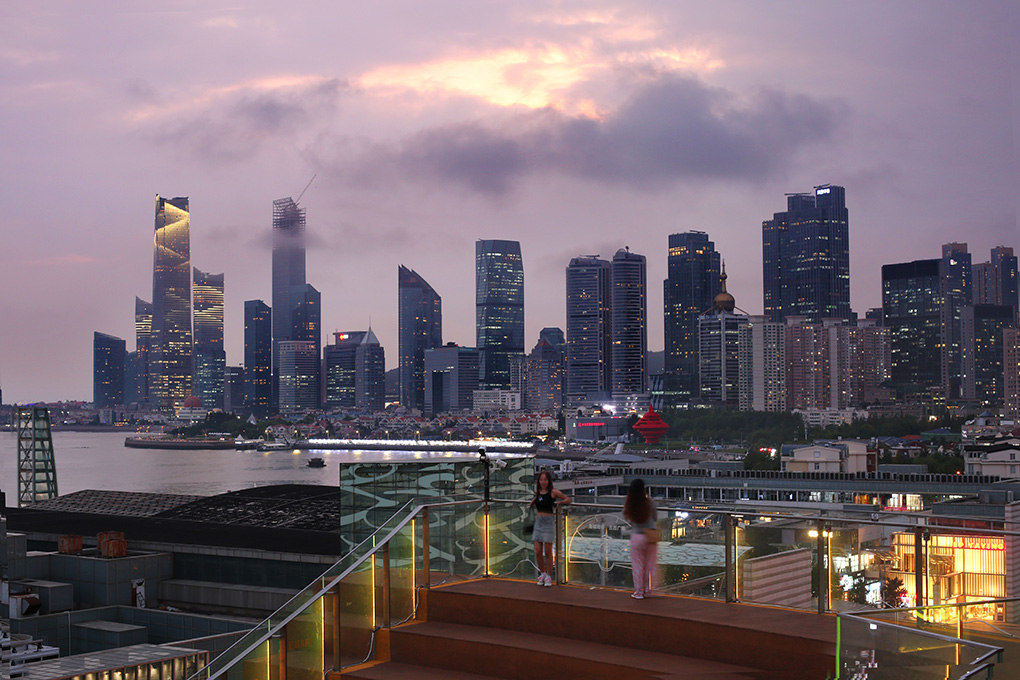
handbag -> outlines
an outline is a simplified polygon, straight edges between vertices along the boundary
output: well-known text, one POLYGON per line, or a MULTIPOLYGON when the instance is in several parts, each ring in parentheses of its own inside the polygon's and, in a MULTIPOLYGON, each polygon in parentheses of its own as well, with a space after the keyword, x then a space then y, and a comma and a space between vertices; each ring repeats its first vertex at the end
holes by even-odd
POLYGON ((642 530, 646 543, 652 544, 656 544, 660 542, 661 538, 661 531, 657 528, 646 528, 642 530))

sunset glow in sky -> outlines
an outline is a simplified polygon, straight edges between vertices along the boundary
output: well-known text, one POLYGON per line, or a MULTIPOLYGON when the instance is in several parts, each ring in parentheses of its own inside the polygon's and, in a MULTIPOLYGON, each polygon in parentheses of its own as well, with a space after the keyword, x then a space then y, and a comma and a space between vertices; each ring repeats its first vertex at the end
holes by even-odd
POLYGON ((922 0, 833 4, 804 2, 495 2, 185 1, 167 2, 6 0, 0 7, 0 130, 0 381, 5 402, 91 398, 93 330, 118 335, 134 347, 133 298, 151 299, 154 195, 191 197, 192 263, 206 272, 225 272, 227 364, 243 363, 243 300, 270 297, 271 201, 297 193, 315 176, 303 199, 309 232, 308 281, 323 293, 323 331, 373 329, 386 349, 388 369, 397 365, 397 266, 418 270, 443 297, 444 340, 474 346, 474 240, 519 239, 524 257, 528 349, 544 326, 564 326, 564 269, 573 255, 611 255, 624 245, 648 257, 649 344, 663 349, 662 293, 668 233, 697 229, 708 233, 727 262, 728 286, 741 309, 761 312, 761 222, 785 207, 785 195, 828 182, 845 186, 850 215, 852 304, 858 312, 880 305, 881 264, 938 256, 942 242, 966 241, 978 263, 998 244, 1020 249, 1017 214, 1020 192, 1020 24, 1015 2, 922 0))

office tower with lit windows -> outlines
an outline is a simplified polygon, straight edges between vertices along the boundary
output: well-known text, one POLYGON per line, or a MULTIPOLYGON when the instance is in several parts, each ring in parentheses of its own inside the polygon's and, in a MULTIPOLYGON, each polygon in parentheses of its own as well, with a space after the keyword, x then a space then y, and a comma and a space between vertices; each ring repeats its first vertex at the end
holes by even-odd
POLYGON ((385 404, 385 355, 384 350, 370 327, 355 350, 355 406, 360 409, 372 411, 379 411, 383 409, 385 404))
POLYGON ((522 366, 522 407, 527 410, 541 410, 558 409, 562 404, 563 360, 560 351, 545 337, 541 335, 539 341, 525 359, 522 366))
POLYGON ((133 360, 134 390, 134 401, 144 404, 148 402, 149 391, 149 367, 152 321, 152 304, 135 297, 135 323, 136 345, 133 360))
POLYGON ((974 304, 1006 305, 1016 309, 1018 305, 1018 261, 1011 247, 1000 246, 992 249, 989 262, 973 264, 973 275, 974 291, 973 300, 974 304))
POLYGON ((479 389, 510 389, 510 357, 524 353, 524 273, 520 245, 518 241, 496 240, 477 240, 475 256, 476 284, 476 342, 480 365, 479 389))
POLYGON ((612 366, 612 327, 611 298, 612 284, 610 263, 595 255, 572 258, 566 269, 566 347, 565 366, 566 380, 564 399, 567 404, 576 405, 583 401, 607 397, 611 390, 612 366))
POLYGON ((257 417, 265 417, 271 413, 272 405, 272 309, 261 300, 249 300, 244 302, 244 409, 257 417))
POLYGON ((190 394, 192 379, 192 313, 190 247, 190 223, 189 202, 187 197, 165 198, 156 195, 152 313, 149 358, 149 383, 150 405, 157 410, 170 411, 190 394))
POLYGON ((712 307, 714 298, 720 291, 721 257, 706 233, 698 230, 668 235, 667 277, 664 282, 665 389, 670 401, 685 402, 697 395, 699 370, 698 353, 698 318, 712 307))
POLYGON ((277 406, 279 382, 278 365, 278 342, 300 339, 294 336, 292 289, 306 284, 306 258, 305 239, 306 213, 291 197, 273 200, 272 296, 273 374, 273 407, 277 406))
POLYGON ((815 188, 814 193, 787 194, 787 211, 774 214, 773 219, 762 222, 763 245, 764 313, 773 321, 782 321, 788 316, 803 316, 815 323, 824 318, 838 318, 848 323, 851 319, 848 220, 844 187, 832 185, 823 185, 815 188))
POLYGON ((1004 406, 1003 415, 1008 418, 1020 418, 1020 329, 1014 328, 1004 329, 1003 338, 1003 402, 1004 406))
POLYGON ((962 398, 970 400, 977 400, 984 406, 999 406, 1003 404, 1004 393, 1005 351, 1006 331, 1016 327, 1015 309, 1008 305, 977 304, 963 308, 961 337, 962 355, 962 398))
POLYGON ((473 407, 473 393, 479 389, 480 362, 478 351, 474 348, 457 346, 453 343, 448 343, 442 347, 425 350, 425 400, 424 413, 429 416, 452 411, 470 411, 473 407))
POLYGON ((940 299, 941 348, 942 354, 941 364, 943 396, 947 399, 963 399, 963 370, 962 365, 963 349, 962 330, 964 309, 973 303, 971 256, 966 243, 950 243, 942 245, 942 256, 940 264, 940 299))
POLYGON ((201 399, 202 404, 209 409, 224 407, 224 383, 226 364, 224 345, 224 274, 209 274, 194 267, 193 274, 193 301, 194 365, 193 394, 201 399))
POLYGON ((898 390, 906 394, 920 395, 942 384, 942 313, 940 273, 941 259, 928 259, 882 266, 883 323, 890 333, 891 359, 891 380, 898 390))
POLYGON ((239 415, 244 411, 244 370, 243 366, 226 366, 224 373, 224 385, 223 389, 224 397, 224 404, 223 408, 224 412, 239 415))
POLYGON ((320 400, 318 381, 320 367, 317 344, 311 341, 290 340, 279 343, 280 359, 280 413, 291 415, 319 408, 320 400))
POLYGON ((424 408, 424 354, 426 350, 442 346, 442 311, 441 298, 429 284, 415 271, 401 265, 398 269, 398 341, 400 402, 405 408, 420 410, 424 408))
POLYGON ((94 332, 93 373, 93 407, 98 409, 124 405, 125 400, 125 364, 127 356, 125 341, 118 337, 99 332, 94 332))
POLYGON ((324 385, 323 399, 325 407, 330 409, 355 407, 356 401, 356 360, 357 350, 367 333, 366 331, 349 331, 333 333, 333 342, 323 348, 323 358, 322 381, 324 385))
POLYGON ((646 355, 647 351, 647 314, 646 257, 629 252, 629 248, 617 250, 611 263, 612 373, 611 389, 614 395, 643 393, 647 391, 646 355))
POLYGON ((290 303, 292 330, 292 340, 313 343, 316 360, 316 368, 314 372, 314 381, 316 394, 320 394, 321 352, 321 293, 310 284, 291 287, 290 303))

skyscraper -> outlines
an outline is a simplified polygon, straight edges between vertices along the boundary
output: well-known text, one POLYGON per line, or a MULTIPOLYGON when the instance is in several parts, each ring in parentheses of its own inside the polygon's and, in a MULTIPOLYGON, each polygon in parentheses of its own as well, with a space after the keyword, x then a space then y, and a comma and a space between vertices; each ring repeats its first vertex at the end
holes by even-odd
POLYGON ((962 376, 962 398, 977 400, 988 406, 998 406, 1003 403, 1004 385, 1005 331, 1015 327, 1015 309, 1008 305, 979 304, 965 307, 962 314, 961 350, 962 376))
POLYGON ((611 295, 612 339, 612 391, 614 395, 641 393, 647 391, 646 355, 647 351, 647 305, 646 282, 646 257, 632 253, 627 249, 620 249, 614 256, 611 265, 612 291, 611 295))
POLYGON ((748 316, 736 313, 735 300, 726 290, 726 276, 724 268, 720 275, 720 292, 714 298, 712 308, 698 318, 699 352, 699 394, 702 401, 735 407, 739 406, 740 388, 740 370, 739 341, 741 328, 748 324, 748 316))
POLYGON ((134 395, 139 403, 147 403, 149 396, 149 369, 152 321, 152 304, 135 297, 135 316, 136 350, 134 354, 134 395))
POLYGON ((223 408, 224 412, 239 415, 243 412, 244 406, 244 370, 242 366, 226 366, 224 376, 224 404, 223 408))
POLYGON ((539 335, 540 340, 545 340, 551 344, 561 355, 561 357, 565 357, 566 351, 566 340, 563 330, 557 327, 546 327, 540 330, 539 335))
POLYGON ((1003 340, 1004 348, 1003 369, 1004 394, 1003 401, 1004 405, 1003 416, 1015 418, 1020 417, 1020 329, 1005 329, 1003 340))
POLYGON ((359 408, 375 411, 382 410, 385 404, 385 357, 384 350, 370 327, 355 350, 355 405, 359 408))
POLYGON ((819 322, 824 318, 838 318, 847 322, 851 321, 848 221, 844 187, 832 185, 817 186, 813 194, 791 194, 787 196, 787 211, 775 213, 773 219, 762 222, 763 246, 764 312, 772 321, 782 321, 789 315, 805 316, 810 321, 819 322))
POLYGON ((973 297, 971 257, 966 243, 950 243, 943 245, 939 274, 941 353, 941 385, 944 391, 944 397, 948 399, 958 399, 962 397, 962 318, 964 308, 972 304, 973 297))
POLYGON ((480 365, 480 389, 510 389, 510 356, 524 353, 524 272, 519 242, 502 240, 477 240, 476 245, 476 336, 480 365))
POLYGON ((525 360, 523 367, 523 380, 524 386, 522 398, 523 407, 528 410, 538 410, 555 409, 562 405, 562 385, 563 363, 562 355, 545 336, 540 336, 539 341, 525 360))
POLYGON ((278 344, 280 355, 280 413, 293 414, 318 408, 320 404, 320 397, 318 385, 319 365, 318 348, 313 341, 288 340, 278 344))
POLYGON ((126 345, 125 341, 118 337, 94 331, 93 400, 93 407, 97 409, 123 405, 125 394, 125 377, 126 345))
POLYGON ((207 409, 224 408, 225 370, 226 366, 224 344, 224 274, 210 274, 194 268, 194 282, 193 293, 194 315, 193 329, 194 335, 194 369, 193 394, 199 397, 207 409))
POLYGON ((741 326, 738 331, 739 374, 739 410, 748 411, 782 412, 786 410, 785 340, 786 324, 771 321, 764 315, 750 316, 747 323, 741 326))
POLYGON ((940 385, 942 380, 942 334, 940 282, 941 259, 928 259, 882 266, 883 306, 883 323, 890 331, 891 357, 891 379, 898 389, 906 393, 920 394, 940 385))
POLYGON ((1017 308, 1018 304, 1018 259, 1013 253, 1013 248, 1000 246, 992 249, 989 262, 973 265, 974 294, 973 299, 974 304, 1008 305, 1017 308))
POLYGON ((323 352, 323 366, 322 377, 324 385, 324 403, 327 408, 353 408, 356 403, 356 366, 357 350, 367 333, 363 331, 335 332, 333 343, 326 346, 323 352))
POLYGON ((473 393, 479 388, 479 354, 475 348, 460 347, 451 342, 442 347, 425 350, 425 401, 424 412, 430 416, 451 411, 471 410, 473 406, 473 393))
POLYGON ((264 417, 271 412, 272 390, 272 320, 271 309, 261 300, 249 300, 244 303, 245 330, 244 335, 244 408, 257 417, 264 417))
POLYGON ((192 377, 192 328, 189 202, 187 196, 166 199, 156 195, 152 314, 149 359, 149 390, 151 407, 167 411, 190 394, 192 377))
POLYGON ((611 390, 612 360, 611 272, 610 263, 595 256, 572 258, 566 269, 566 350, 565 364, 566 378, 565 400, 570 406, 593 397, 598 393, 607 393, 611 390))
POLYGON ((686 401, 697 395, 699 367, 698 356, 698 317, 712 307, 714 297, 721 291, 720 277, 721 257, 706 233, 697 231, 669 234, 668 243, 667 277, 664 282, 665 354, 666 391, 676 400, 686 401))
POLYGON ((442 346, 442 317, 441 298, 429 284, 416 272, 401 265, 398 269, 398 340, 400 399, 401 404, 408 409, 424 409, 424 351, 442 346))
POLYGON ((278 342, 297 339, 294 335, 292 293, 292 288, 306 284, 305 229, 306 219, 305 210, 289 197, 273 201, 272 301, 273 373, 273 406, 277 405, 279 384, 278 378, 279 354, 278 342))

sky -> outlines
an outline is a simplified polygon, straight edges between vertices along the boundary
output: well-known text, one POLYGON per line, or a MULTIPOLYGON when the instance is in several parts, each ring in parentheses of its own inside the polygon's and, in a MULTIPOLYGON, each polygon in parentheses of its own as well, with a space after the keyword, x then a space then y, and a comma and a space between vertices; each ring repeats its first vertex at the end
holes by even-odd
POLYGON ((854 3, 644 0, 583 2, 407 0, 375 2, 178 0, 174 2, 7 0, 0 4, 0 381, 4 403, 92 399, 92 331, 121 336, 134 349, 133 297, 151 300, 155 195, 190 197, 192 265, 225 275, 227 364, 243 364, 243 301, 270 298, 271 201, 302 192, 308 231, 307 279, 322 292, 324 332, 373 328, 386 350, 388 369, 397 365, 397 265, 416 269, 443 296, 444 340, 474 346, 474 240, 520 240, 525 268, 526 349, 534 345, 541 327, 565 325, 564 270, 572 256, 597 254, 608 260, 622 246, 648 257, 649 349, 663 349, 662 289, 669 233, 707 231, 726 262, 729 290, 747 313, 762 312, 761 221, 785 209, 785 194, 832 182, 846 187, 851 247, 851 302, 858 313, 881 304, 881 264, 938 257, 941 243, 965 241, 979 263, 999 244, 1020 249, 1017 216, 1020 199, 1020 17, 1015 3, 1005 1, 865 0, 854 3))

